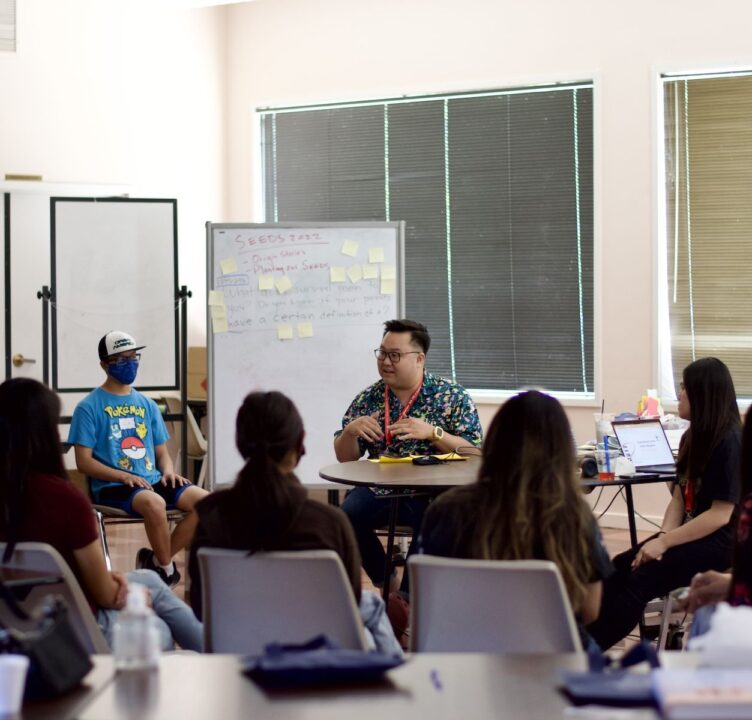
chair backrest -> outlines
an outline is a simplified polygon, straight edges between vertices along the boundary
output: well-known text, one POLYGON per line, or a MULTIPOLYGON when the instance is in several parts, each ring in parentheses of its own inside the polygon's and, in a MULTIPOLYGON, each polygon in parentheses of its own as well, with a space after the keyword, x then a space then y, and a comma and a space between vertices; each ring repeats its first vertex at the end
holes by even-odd
POLYGON ((261 654, 267 644, 274 642, 302 643, 323 632, 345 648, 366 650, 365 635, 353 594, 340 558, 332 550, 257 553, 250 555, 246 551, 211 548, 200 548, 198 554, 202 583, 205 652, 261 654))
POLYGON ((408 562, 411 592, 410 619, 410 651, 417 652, 540 653, 582 651, 581 642, 567 593, 556 564, 548 561, 490 561, 457 559, 415 554, 408 562))
MULTIPOLYGON (((93 613, 76 578, 66 562, 56 549, 46 543, 26 542, 18 542, 15 547, 11 559, 2 566, 43 572, 62 577, 62 581, 58 584, 37 586, 19 603, 27 610, 33 609, 43 596, 50 594, 61 596, 66 602, 73 627, 77 635, 89 653, 109 654, 111 651, 96 621, 93 613)), ((0 600, 0 620, 13 624, 18 622, 5 603, 0 600)), ((0 543, 0 558, 5 550, 5 543, 0 543)))

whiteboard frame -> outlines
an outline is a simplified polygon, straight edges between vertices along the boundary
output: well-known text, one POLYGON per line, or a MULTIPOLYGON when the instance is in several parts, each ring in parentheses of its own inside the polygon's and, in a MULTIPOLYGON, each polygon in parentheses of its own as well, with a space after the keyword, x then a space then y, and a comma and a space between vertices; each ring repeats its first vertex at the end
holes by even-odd
MULTIPOLYGON (((368 228, 379 229, 394 229, 396 233, 396 250, 397 272, 396 296, 397 316, 403 318, 405 311, 405 260, 404 255, 405 221, 384 222, 374 221, 362 222, 307 222, 255 223, 206 223, 207 237, 207 297, 209 291, 214 289, 214 265, 215 257, 213 241, 214 230, 280 230, 293 229, 298 230, 335 229, 343 230, 368 228)), ((214 405, 216 394, 212 390, 214 374, 214 335, 212 331, 210 307, 207 301, 206 308, 207 366, 207 377, 209 385, 207 406, 209 475, 208 480, 210 491, 215 490, 216 466, 216 454, 215 446, 216 430, 215 426, 216 410, 214 405)), ((309 488, 319 483, 307 483, 301 480, 301 484, 309 488)), ((229 487, 232 485, 223 483, 221 487, 229 487)), ((327 482, 327 486, 335 486, 327 482)))
POLYGON ((91 392, 92 387, 60 387, 58 375, 58 330, 57 305, 59 301, 57 294, 57 272, 56 221, 55 208, 57 202, 86 203, 130 203, 147 204, 158 203, 172 205, 172 240, 173 244, 172 261, 174 316, 173 325, 174 360, 174 372, 172 380, 164 384, 139 386, 140 391, 175 390, 179 389, 179 375, 181 354, 180 350, 179 307, 180 298, 178 272, 178 231, 177 200, 165 198, 97 197, 72 197, 52 196, 50 200, 50 220, 51 310, 51 388, 59 393, 91 392))

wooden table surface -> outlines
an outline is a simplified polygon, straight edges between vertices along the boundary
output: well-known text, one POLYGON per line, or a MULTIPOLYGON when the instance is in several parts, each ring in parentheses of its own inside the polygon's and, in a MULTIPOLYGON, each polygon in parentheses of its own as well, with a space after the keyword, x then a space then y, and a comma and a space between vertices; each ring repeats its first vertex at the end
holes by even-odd
MULTIPOLYGON (((387 720, 392 718, 443 720, 515 720, 561 718, 569 703, 557 690, 560 669, 585 669, 586 661, 583 655, 500 656, 473 654, 426 654, 414 655, 406 664, 388 673, 388 682, 379 686, 267 693, 241 674, 237 656, 183 654, 163 656, 160 671, 144 674, 121 673, 77 716, 84 720, 204 720, 216 718, 228 720, 387 720)), ((657 714, 647 710, 629 716, 634 720, 656 720, 657 714)), ((97 663, 107 663, 109 658, 100 658, 97 663)))

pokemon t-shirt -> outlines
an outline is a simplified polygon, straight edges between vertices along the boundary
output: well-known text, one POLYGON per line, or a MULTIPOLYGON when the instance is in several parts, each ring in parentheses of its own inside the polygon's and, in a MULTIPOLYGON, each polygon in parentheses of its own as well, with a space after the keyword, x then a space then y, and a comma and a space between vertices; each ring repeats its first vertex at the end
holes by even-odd
MULTIPOLYGON (((160 412, 155 402, 134 389, 127 395, 113 395, 100 388, 94 390, 77 405, 72 418, 68 439, 69 443, 91 448, 94 459, 108 466, 141 476, 151 484, 157 483, 161 478, 161 474, 156 466, 154 448, 166 442, 169 436, 160 412)), ((105 487, 121 486, 123 483, 103 481, 91 478, 93 501, 98 502, 100 490, 105 487)))

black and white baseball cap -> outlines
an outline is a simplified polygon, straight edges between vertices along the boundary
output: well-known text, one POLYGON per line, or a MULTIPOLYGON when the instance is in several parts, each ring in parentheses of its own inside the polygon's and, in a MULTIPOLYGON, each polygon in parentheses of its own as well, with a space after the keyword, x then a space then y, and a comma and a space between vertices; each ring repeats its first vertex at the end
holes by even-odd
POLYGON ((144 348, 147 346, 138 346, 134 338, 130 335, 121 331, 110 331, 100 339, 98 346, 98 352, 100 360, 105 360, 110 356, 119 354, 128 351, 136 351, 144 348))

